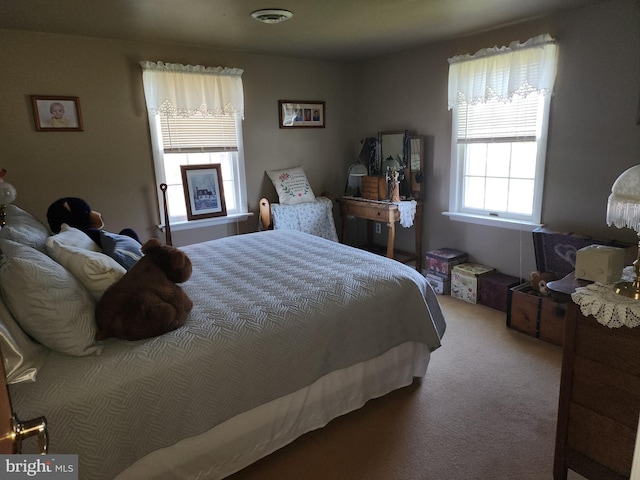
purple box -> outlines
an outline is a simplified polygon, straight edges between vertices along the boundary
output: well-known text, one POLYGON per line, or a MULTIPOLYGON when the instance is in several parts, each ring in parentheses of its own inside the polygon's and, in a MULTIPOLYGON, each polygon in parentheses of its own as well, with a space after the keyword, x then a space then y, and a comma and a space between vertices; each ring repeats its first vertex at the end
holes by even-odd
POLYGON ((507 312, 508 298, 510 289, 522 283, 523 280, 513 276, 497 272, 491 272, 481 277, 479 283, 479 298, 478 303, 500 311, 507 312))
POLYGON ((453 267, 460 264, 468 262, 468 254, 461 251, 449 248, 444 248, 436 250, 428 251, 426 254, 426 267, 427 273, 442 275, 450 278, 453 267))

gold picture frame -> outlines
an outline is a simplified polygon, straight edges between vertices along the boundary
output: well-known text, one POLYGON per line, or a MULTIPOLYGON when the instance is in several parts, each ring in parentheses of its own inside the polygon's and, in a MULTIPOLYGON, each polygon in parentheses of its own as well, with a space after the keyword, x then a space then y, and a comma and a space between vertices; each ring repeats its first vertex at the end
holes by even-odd
POLYGON ((31 95, 35 125, 36 131, 49 131, 53 132, 74 131, 83 131, 82 117, 80 107, 79 97, 65 96, 37 95, 31 95))

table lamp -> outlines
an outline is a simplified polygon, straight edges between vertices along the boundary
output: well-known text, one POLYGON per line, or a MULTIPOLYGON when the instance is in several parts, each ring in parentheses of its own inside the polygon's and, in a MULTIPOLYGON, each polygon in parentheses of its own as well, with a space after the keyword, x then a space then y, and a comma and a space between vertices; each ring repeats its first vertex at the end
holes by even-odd
POLYGON ((612 187, 612 192, 608 198, 607 213, 607 223, 609 226, 614 225, 619 228, 627 227, 633 229, 639 236, 638 256, 634 262, 635 278, 634 282, 620 282, 616 284, 615 289, 616 293, 631 298, 640 299, 640 164, 626 170, 617 178, 612 187))
POLYGON ((356 192, 353 197, 360 197, 362 196, 360 188, 361 182, 361 177, 368 175, 368 170, 366 166, 360 162, 359 158, 355 163, 350 166, 348 170, 347 181, 347 185, 345 189, 345 195, 347 192, 348 187, 356 188, 356 192))
POLYGON ((7 205, 11 203, 15 200, 16 196, 16 189, 10 184, 4 181, 4 177, 6 174, 6 170, 1 168, 0 173, 0 228, 6 224, 6 211, 7 205))

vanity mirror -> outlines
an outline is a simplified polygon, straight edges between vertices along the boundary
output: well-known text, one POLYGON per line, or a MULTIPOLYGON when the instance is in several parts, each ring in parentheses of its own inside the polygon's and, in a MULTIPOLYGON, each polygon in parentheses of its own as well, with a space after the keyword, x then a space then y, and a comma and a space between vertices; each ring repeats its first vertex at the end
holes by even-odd
POLYGON ((400 196, 409 197, 418 199, 422 198, 423 171, 424 167, 423 161, 424 149, 423 136, 411 134, 407 131, 387 131, 378 133, 379 154, 372 172, 373 175, 384 176, 389 168, 394 168, 400 171, 400 196))

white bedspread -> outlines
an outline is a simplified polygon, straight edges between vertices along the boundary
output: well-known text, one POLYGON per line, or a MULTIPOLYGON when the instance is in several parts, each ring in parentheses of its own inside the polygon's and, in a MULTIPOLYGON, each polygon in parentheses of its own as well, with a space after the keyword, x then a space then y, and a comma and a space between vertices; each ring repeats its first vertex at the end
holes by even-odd
POLYGON ((79 453, 80 478, 90 480, 110 479, 138 459, 155 450, 202 433, 240 413, 299 390, 331 372, 371 359, 407 341, 424 343, 431 350, 438 348, 445 326, 437 299, 422 274, 397 262, 305 233, 275 230, 226 238, 182 248, 193 259, 193 277, 182 286, 195 303, 186 325, 161 337, 135 342, 108 340, 100 357, 69 357, 52 353, 35 383, 11 385, 14 410, 21 419, 45 415, 49 423, 51 453, 79 453))

